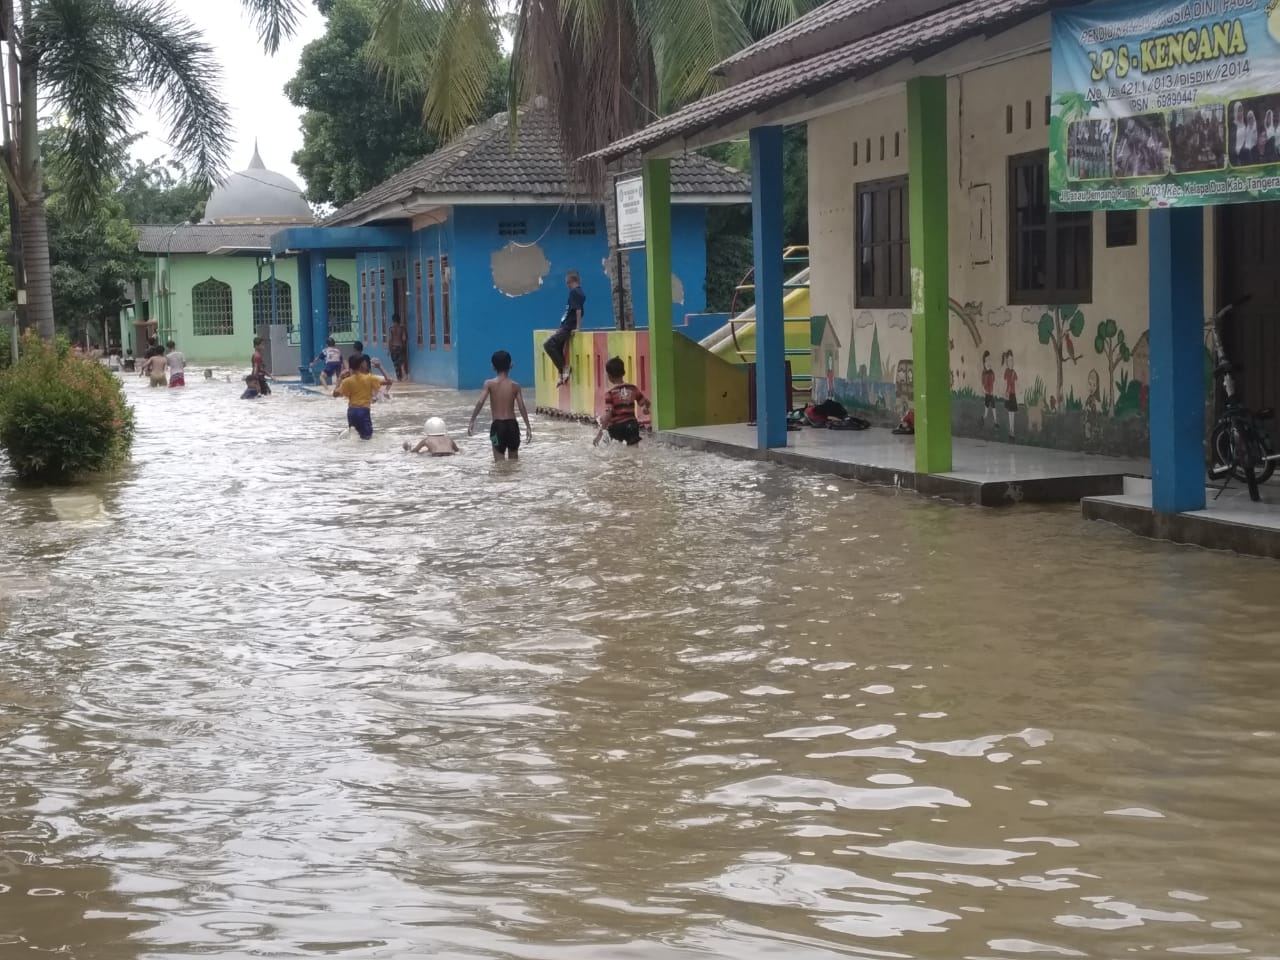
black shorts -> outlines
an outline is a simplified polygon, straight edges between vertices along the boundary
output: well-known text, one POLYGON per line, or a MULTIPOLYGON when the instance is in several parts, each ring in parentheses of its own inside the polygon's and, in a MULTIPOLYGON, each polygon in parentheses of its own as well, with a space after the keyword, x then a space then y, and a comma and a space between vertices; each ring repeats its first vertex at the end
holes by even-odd
POLYGON ((518 421, 513 420, 496 420, 491 424, 490 435, 491 443, 495 451, 499 453, 517 452, 521 444, 521 434, 518 421))
POLYGON ((607 431, 612 440, 625 443, 629 446, 639 445, 641 437, 640 424, 635 419, 619 423, 611 424, 607 431))
POLYGON ((1005 401, 1005 407, 1008 412, 1014 413, 1018 411, 1018 402, 1015 395, 1010 394, 1005 401))
POLYGON ((995 396, 991 394, 985 394, 985 408, 994 410, 996 406, 995 396))

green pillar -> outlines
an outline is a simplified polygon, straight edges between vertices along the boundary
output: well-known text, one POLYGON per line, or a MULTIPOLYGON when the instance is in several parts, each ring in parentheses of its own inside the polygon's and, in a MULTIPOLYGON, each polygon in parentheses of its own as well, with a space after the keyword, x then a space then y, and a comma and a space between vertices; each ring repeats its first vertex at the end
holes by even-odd
POLYGON ((908 114, 909 189, 916 470, 922 473, 942 473, 952 470, 951 386, 949 348, 948 169, 947 90, 945 77, 918 77, 907 82, 908 114))
POLYGON ((672 305, 672 281, 670 179, 670 165, 668 159, 649 159, 644 162, 643 174, 647 280, 649 318, 650 358, 652 366, 653 412, 655 429, 664 430, 678 427, 675 388, 675 350, 672 305))

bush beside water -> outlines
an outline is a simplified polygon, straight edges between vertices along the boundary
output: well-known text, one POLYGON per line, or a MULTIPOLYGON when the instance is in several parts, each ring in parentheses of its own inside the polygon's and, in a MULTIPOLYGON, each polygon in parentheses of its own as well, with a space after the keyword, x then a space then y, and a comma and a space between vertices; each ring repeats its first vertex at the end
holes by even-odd
POLYGON ((50 345, 31 333, 23 337, 18 364, 0 372, 0 446, 20 479, 33 482, 64 484, 124 463, 130 454, 134 434, 134 413, 125 400, 121 382, 97 361, 74 354, 64 340, 50 345))

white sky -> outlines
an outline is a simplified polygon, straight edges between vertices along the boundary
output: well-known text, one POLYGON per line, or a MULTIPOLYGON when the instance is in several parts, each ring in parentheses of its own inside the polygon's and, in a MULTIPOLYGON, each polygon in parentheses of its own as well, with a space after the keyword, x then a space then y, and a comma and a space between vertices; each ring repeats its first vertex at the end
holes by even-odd
MULTIPOLYGON (((290 157, 302 146, 301 111, 291 105, 283 91, 284 85, 295 75, 303 47, 324 33, 325 20, 310 0, 302 0, 304 12, 294 37, 285 43, 273 57, 264 53, 256 32, 237 0, 171 0, 174 6, 200 28, 221 59, 223 74, 222 94, 230 109, 234 131, 227 162, 232 172, 247 168, 256 137, 264 164, 268 168, 288 175, 304 190, 305 185, 290 157)), ((173 150, 166 141, 166 127, 150 104, 144 104, 136 119, 133 132, 145 135, 133 148, 134 156, 145 161, 173 159, 173 150)), ((503 0, 508 11, 514 8, 517 0, 503 0)), ((353 102, 352 109, 357 111, 360 105, 353 102)))
MULTIPOLYGON (((304 0, 305 13, 294 38, 284 43, 273 57, 264 53, 256 31, 235 0, 172 0, 173 5, 197 25, 217 52, 222 64, 223 79, 221 92, 230 109, 234 133, 227 158, 231 172, 245 169, 251 157, 255 138, 266 167, 291 176, 302 189, 306 187, 291 160, 292 153, 302 147, 300 111, 289 102, 282 89, 295 73, 303 46, 324 34, 325 19, 309 0, 304 0)), ((145 135, 133 148, 134 155, 141 160, 172 159, 174 153, 166 140, 166 127, 149 103, 139 110, 133 131, 145 135)))

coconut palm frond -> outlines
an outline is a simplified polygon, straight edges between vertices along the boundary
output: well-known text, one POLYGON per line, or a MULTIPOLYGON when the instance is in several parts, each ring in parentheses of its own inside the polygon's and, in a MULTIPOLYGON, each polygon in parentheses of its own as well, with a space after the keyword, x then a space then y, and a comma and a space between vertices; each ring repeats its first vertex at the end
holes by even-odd
POLYGON ((499 23, 488 0, 446 0, 442 28, 438 33, 437 45, 430 61, 432 69, 426 83, 426 95, 423 105, 424 122, 428 128, 447 138, 455 136, 479 118, 478 113, 487 96, 501 53, 498 45, 499 23))
POLYGON ((257 29, 261 40, 266 51, 273 54, 277 51, 282 41, 294 33, 302 11, 300 0, 242 0, 242 6, 257 29))
POLYGON ((178 160, 189 168, 194 181, 206 185, 222 180, 226 169, 227 148, 232 126, 228 109, 218 93, 221 73, 215 51, 204 39, 198 27, 166 2, 158 3, 145 0, 118 1, 114 6, 114 34, 119 40, 121 57, 134 72, 130 90, 143 90, 155 96, 178 160))
POLYGON ((394 97, 423 97, 423 121, 430 130, 449 138, 477 120, 500 56, 498 12, 494 0, 383 0, 372 37, 365 51, 366 60, 384 76, 394 97))
POLYGON ((739 0, 740 17, 754 38, 762 38, 797 19, 819 6, 824 0, 739 0))
POLYGON ((98 193, 100 187, 113 172, 118 154, 114 147, 120 135, 129 129, 135 110, 130 91, 132 80, 126 60, 120 55, 115 39, 114 10, 109 4, 79 0, 47 0, 35 6, 26 25, 25 50, 39 65, 41 86, 54 113, 59 116, 65 129, 65 149, 57 154, 58 176, 72 208, 84 209, 98 193))
POLYGON ((740 0, 646 0, 646 22, 659 65, 662 107, 666 108, 688 102, 716 89, 721 82, 709 72, 719 63, 750 43, 750 36, 739 9, 740 0))

